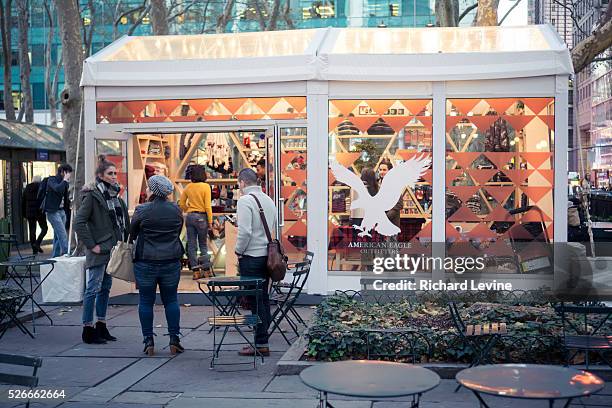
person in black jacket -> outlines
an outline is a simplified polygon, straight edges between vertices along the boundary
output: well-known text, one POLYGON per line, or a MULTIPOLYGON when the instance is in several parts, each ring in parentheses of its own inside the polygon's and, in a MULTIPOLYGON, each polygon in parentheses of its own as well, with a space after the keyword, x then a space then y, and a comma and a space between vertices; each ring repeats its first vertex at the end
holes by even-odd
POLYGON ((179 340, 180 328, 180 312, 177 296, 178 283, 180 278, 181 261, 184 251, 180 238, 183 222, 182 212, 176 203, 168 201, 168 197, 173 191, 173 184, 167 177, 160 175, 155 175, 149 178, 147 192, 149 202, 137 207, 130 226, 130 240, 136 242, 134 253, 134 272, 139 291, 139 315, 145 347, 144 352, 149 355, 154 355, 153 326, 153 307, 156 296, 156 289, 158 285, 162 301, 164 305, 170 340, 170 349, 172 354, 184 352, 179 340))
POLYGON ((32 182, 26 185, 23 193, 22 202, 22 216, 27 219, 28 225, 29 239, 34 256, 38 253, 43 253, 41 246, 42 241, 48 230, 47 222, 44 214, 41 208, 41 203, 38 197, 38 193, 41 182, 41 176, 34 176, 32 182), (40 232, 37 238, 36 234, 36 229, 37 223, 40 227, 40 232))
POLYGON ((112 281, 112 277, 106 272, 111 250, 117 242, 127 240, 129 219, 126 203, 120 198, 120 186, 117 181, 117 170, 115 164, 109 161, 102 154, 98 163, 95 182, 83 186, 83 200, 74 220, 74 228, 78 238, 86 249, 86 259, 85 266, 89 274, 83 299, 83 311, 82 315, 83 329, 82 338, 83 342, 99 344, 117 340, 109 332, 106 326, 106 315, 112 281), (93 328, 94 302, 97 323, 93 328))
POLYGON ((68 253, 68 239, 66 227, 67 223, 67 211, 70 207, 69 192, 69 183, 73 168, 68 164, 62 164, 58 169, 57 175, 49 177, 42 182, 39 191, 39 198, 42 203, 41 205, 54 232, 52 257, 57 257, 62 255, 68 253))

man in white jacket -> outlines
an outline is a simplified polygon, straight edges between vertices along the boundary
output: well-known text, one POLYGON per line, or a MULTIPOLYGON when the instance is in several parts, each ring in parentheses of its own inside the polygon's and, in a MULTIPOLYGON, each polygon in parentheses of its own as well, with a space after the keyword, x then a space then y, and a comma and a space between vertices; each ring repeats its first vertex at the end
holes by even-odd
MULTIPOLYGON (((262 191, 261 187, 257 185, 257 174, 251 168, 241 170, 238 176, 238 182, 241 194, 237 207, 238 234, 235 249, 239 262, 240 275, 244 277, 256 277, 265 279, 264 292, 258 306, 251 302, 251 307, 254 312, 256 307, 262 323, 257 326, 255 344, 258 353, 265 356, 269 355, 268 336, 268 331, 271 320, 269 298, 267 290, 269 282, 267 267, 267 251, 268 239, 260 215, 258 200, 262 207, 269 230, 274 239, 277 223, 277 212, 273 200, 262 191)), ((256 351, 252 348, 247 346, 238 353, 244 356, 253 356, 256 351)))

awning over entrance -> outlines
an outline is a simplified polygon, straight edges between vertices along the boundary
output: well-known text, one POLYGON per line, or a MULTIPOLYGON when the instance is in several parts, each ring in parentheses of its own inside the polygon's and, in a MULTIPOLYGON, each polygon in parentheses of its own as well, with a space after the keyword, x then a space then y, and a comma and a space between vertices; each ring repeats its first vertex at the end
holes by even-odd
POLYGON ((56 127, 26 123, 21 123, 12 121, 0 120, 0 147, 5 148, 30 149, 58 151, 65 151, 62 136, 62 129, 56 127))
POLYGON ((85 61, 82 82, 82 86, 157 86, 231 84, 294 81, 314 79, 344 81, 434 81, 529 77, 572 73, 572 67, 569 52, 554 30, 545 24, 520 27, 405 28, 334 28, 229 34, 165 36, 123 37, 85 61))

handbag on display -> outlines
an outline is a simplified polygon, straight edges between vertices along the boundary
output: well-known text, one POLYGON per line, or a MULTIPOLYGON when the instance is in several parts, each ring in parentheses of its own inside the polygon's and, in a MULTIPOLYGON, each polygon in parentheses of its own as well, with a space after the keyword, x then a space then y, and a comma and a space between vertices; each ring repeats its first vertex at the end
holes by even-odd
POLYGON ((265 218, 264 211, 258 198, 253 194, 249 194, 254 198, 259 208, 259 212, 261 219, 268 241, 267 250, 268 254, 267 261, 267 268, 269 276, 273 282, 277 282, 283 280, 286 274, 288 257, 285 255, 283 247, 281 243, 278 239, 272 239, 268 224, 265 218))
POLYGON ((132 252, 133 248, 133 244, 129 242, 129 237, 127 242, 122 241, 118 241, 111 250, 109 262, 105 271, 114 278, 115 278, 129 282, 135 282, 133 263, 133 257, 132 252))

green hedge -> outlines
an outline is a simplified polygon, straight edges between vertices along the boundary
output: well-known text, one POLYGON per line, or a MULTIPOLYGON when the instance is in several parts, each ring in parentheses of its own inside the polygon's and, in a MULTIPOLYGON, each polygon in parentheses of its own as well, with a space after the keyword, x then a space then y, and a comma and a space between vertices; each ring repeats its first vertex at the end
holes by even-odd
MULTIPOLYGON (((420 303, 408 298, 402 298, 387 302, 368 302, 359 297, 352 298, 343 295, 328 297, 319 305, 307 332, 308 344, 306 358, 327 361, 362 358, 374 355, 391 360, 422 362, 470 362, 473 357, 473 351, 459 336, 454 326, 448 309, 443 301, 427 301, 420 303), (386 333, 386 331, 401 330, 408 333, 386 333), (371 330, 382 330, 372 334, 371 330)), ((506 322, 509 334, 494 348, 493 355, 495 362, 563 363, 562 322, 550 304, 525 306, 507 303, 474 302, 458 304, 465 324, 475 324, 489 322, 506 322)), ((611 332, 612 321, 601 332, 611 332)))

